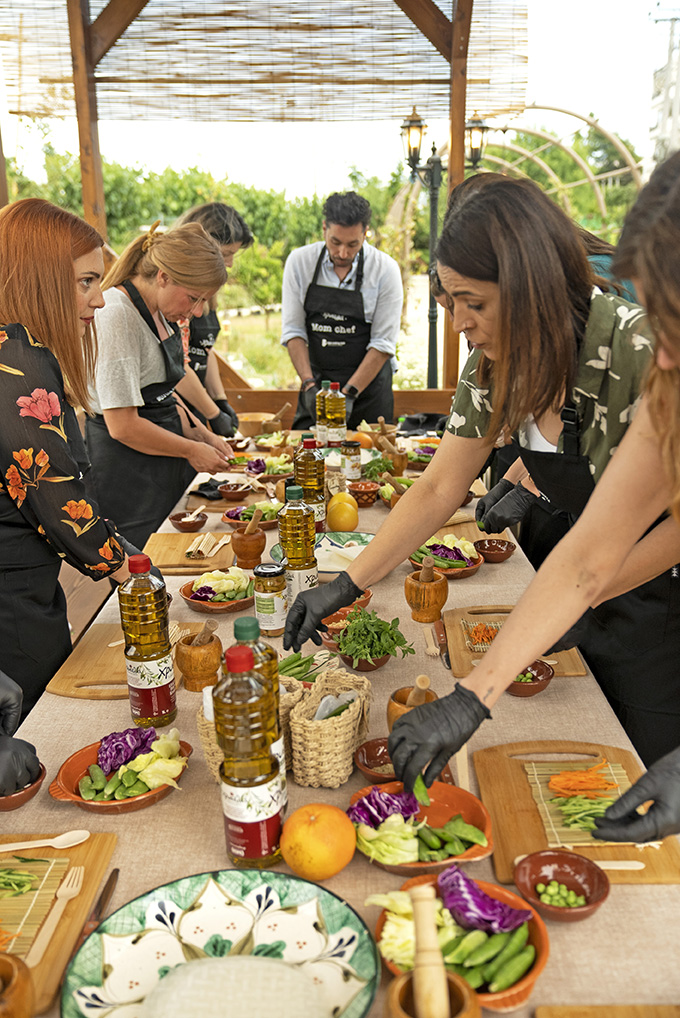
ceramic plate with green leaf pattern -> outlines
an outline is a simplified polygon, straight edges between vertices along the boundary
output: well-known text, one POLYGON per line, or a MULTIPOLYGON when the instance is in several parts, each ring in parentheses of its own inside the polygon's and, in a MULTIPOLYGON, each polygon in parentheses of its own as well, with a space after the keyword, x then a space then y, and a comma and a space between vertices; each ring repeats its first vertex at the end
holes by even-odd
POLYGON ((109 917, 86 940, 69 967, 62 990, 61 1018, 138 1018, 145 997, 169 971, 200 958, 251 955, 277 959, 306 971, 323 990, 326 1017, 361 1018, 368 1013, 376 992, 380 974, 377 950, 369 929, 351 907, 327 889, 293 876, 267 871, 224 870, 197 874, 160 886, 131 901, 109 917))

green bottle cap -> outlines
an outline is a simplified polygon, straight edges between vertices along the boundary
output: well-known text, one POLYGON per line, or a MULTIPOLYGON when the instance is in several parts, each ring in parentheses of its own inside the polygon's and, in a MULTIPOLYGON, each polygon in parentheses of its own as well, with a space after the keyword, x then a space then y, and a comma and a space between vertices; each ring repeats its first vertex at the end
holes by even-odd
POLYGON ((297 485, 290 485, 286 490, 285 494, 286 496, 286 501, 297 500, 301 500, 303 497, 303 490, 301 486, 297 485))
POLYGON ((260 627, 256 618, 249 617, 236 620, 234 623, 234 638, 239 641, 257 640, 260 635, 260 627))
POLYGON ((301 441, 314 439, 314 434, 312 433, 302 433, 301 436, 301 441))
POLYGON ((322 386, 322 389, 327 390, 329 390, 331 385, 330 381, 326 380, 325 380, 321 382, 322 386))

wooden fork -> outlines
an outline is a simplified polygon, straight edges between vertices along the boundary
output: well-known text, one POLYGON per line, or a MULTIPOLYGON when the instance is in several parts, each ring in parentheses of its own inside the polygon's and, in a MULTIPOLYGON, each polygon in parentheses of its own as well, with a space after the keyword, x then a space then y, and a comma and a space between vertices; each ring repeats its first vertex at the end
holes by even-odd
POLYGON ((431 629, 429 627, 424 630, 424 635, 427 646, 426 647, 426 654, 431 657, 440 657, 440 651, 434 640, 434 636, 431 629))
POLYGON ((81 892, 84 874, 84 866, 77 866, 71 868, 61 883, 56 893, 56 900, 48 916, 44 922, 25 959, 25 964, 32 968, 36 967, 40 962, 61 918, 67 903, 71 899, 76 897, 81 892))

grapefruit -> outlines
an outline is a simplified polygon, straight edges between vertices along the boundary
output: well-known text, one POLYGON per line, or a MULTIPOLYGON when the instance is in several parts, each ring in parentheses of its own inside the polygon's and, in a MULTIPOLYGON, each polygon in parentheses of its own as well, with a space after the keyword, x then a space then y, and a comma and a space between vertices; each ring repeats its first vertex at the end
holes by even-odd
POLYGON ((327 511, 327 525, 329 530, 333 532, 345 532, 354 531, 358 525, 359 519, 357 506, 344 502, 338 502, 334 505, 329 504, 327 511))
POLYGON ((358 504, 355 498, 348 492, 338 492, 329 499, 328 508, 329 508, 340 503, 345 503, 350 505, 357 509, 358 509, 358 504))
POLYGON ((280 844, 283 858, 292 871, 300 877, 315 882, 326 880, 340 872, 352 859, 355 851, 356 839, 354 827, 346 813, 337 807, 326 803, 309 803, 295 810, 284 823, 280 844))
POLYGON ((369 434, 365 432, 356 432, 347 434, 347 440, 358 441, 361 447, 368 450, 373 449, 373 442, 369 434))

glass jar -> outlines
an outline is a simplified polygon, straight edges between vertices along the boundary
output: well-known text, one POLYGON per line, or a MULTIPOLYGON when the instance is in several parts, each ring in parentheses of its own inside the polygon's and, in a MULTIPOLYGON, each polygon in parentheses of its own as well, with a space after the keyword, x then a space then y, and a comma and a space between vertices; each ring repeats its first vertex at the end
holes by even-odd
POLYGON ((352 481, 359 480, 361 475, 361 444, 357 441, 349 441, 347 440, 342 443, 341 452, 341 469, 344 474, 347 481, 352 481))
POLYGON ((284 567, 275 563, 267 563, 256 566, 253 571, 254 579, 255 616, 259 624, 261 634, 272 637, 283 635, 288 607, 285 571, 284 567))

